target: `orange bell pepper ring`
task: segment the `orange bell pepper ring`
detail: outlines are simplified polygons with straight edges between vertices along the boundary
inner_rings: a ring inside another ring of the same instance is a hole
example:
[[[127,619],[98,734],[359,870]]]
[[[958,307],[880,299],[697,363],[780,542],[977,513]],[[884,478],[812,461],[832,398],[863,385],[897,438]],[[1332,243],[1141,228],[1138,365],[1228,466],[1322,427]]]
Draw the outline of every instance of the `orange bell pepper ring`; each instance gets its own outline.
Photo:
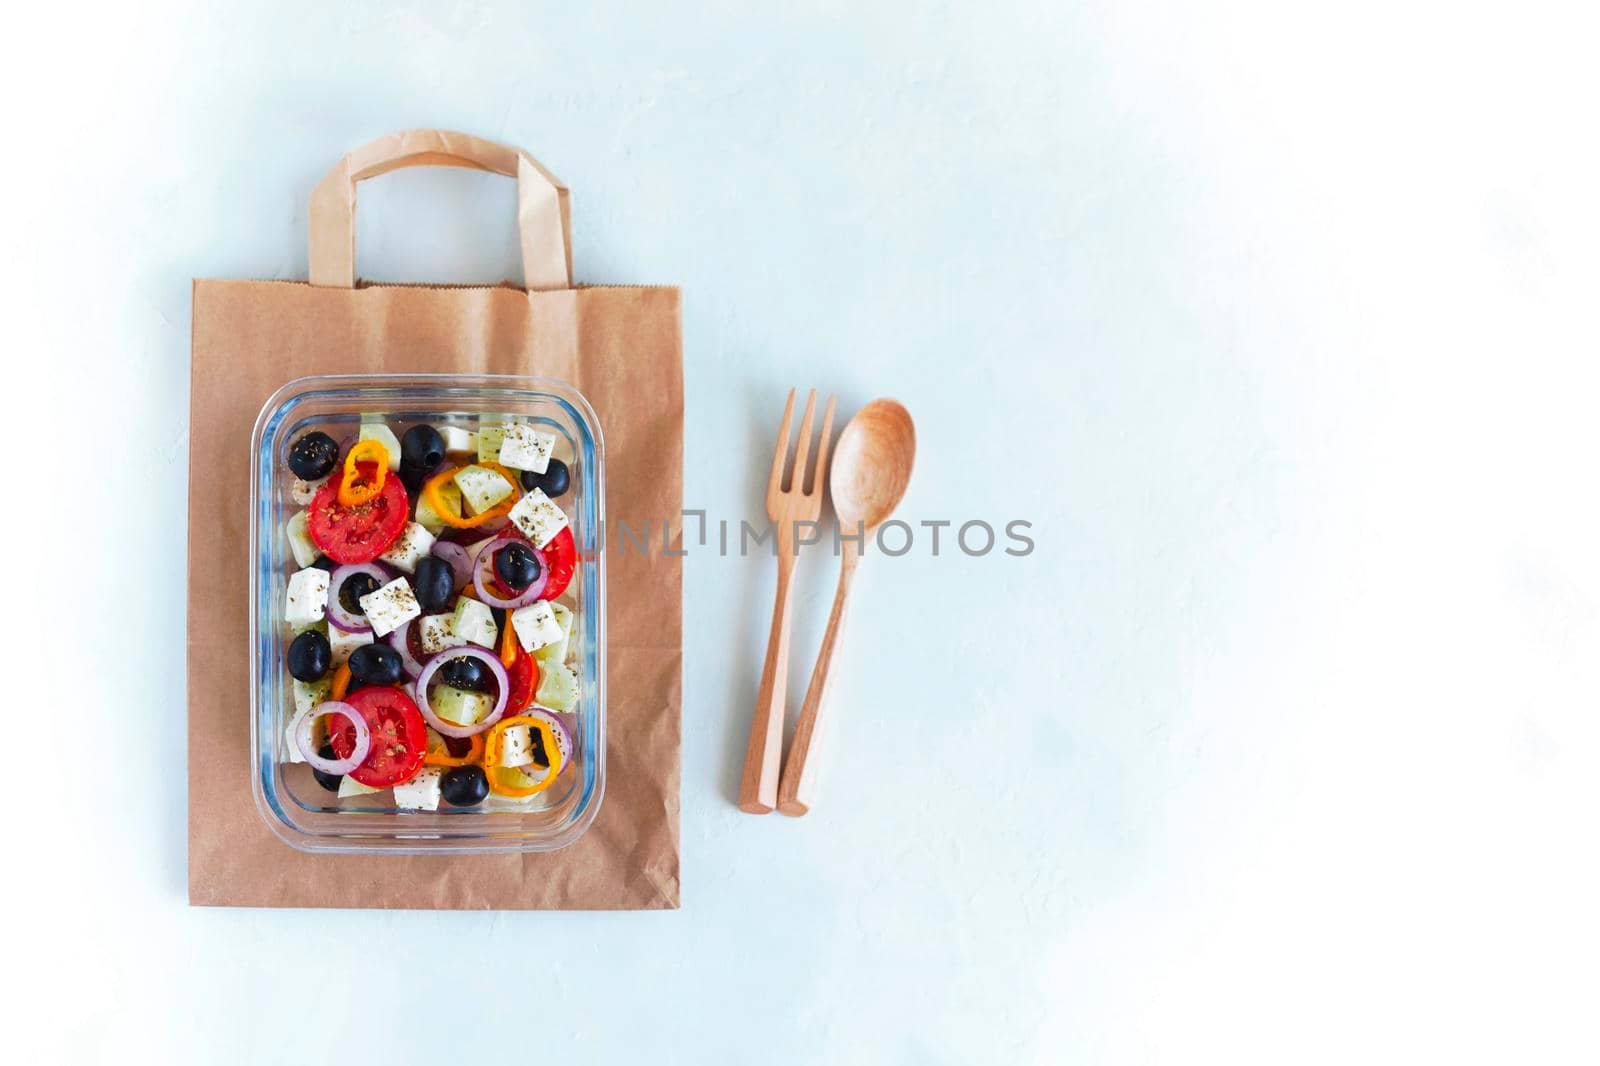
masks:
[[[362,440],[353,445],[345,460],[342,477],[337,494],[337,501],[344,507],[354,507],[367,502],[381,494],[387,477],[389,457],[387,449],[379,440]]]
[[[458,472],[458,468],[448,468],[435,475],[424,483],[423,492],[430,505],[442,523],[453,528],[475,528],[490,520],[505,517],[520,498],[519,477],[498,463],[487,461],[480,461],[475,465],[498,472],[511,485],[512,491],[507,498],[488,510],[469,516],[456,514],[445,504],[440,491],[442,485]]]
[[[555,781],[563,766],[562,757],[556,742],[554,732],[548,722],[532,716],[516,716],[503,719],[489,730],[484,752],[483,764],[490,790],[496,794],[516,798],[524,798],[544,791]],[[516,783],[517,779],[530,780],[519,768],[500,765],[499,759],[503,757],[504,736],[508,728],[519,725],[528,726],[538,732],[550,766],[543,778],[526,787]]]
[[[481,761],[485,747],[482,735],[474,735],[469,738],[470,748],[466,756],[458,757],[451,755],[447,746],[425,752],[422,765],[453,768],[476,764]]]
[[[352,678],[352,673],[347,662],[339,666],[333,675],[329,698],[334,701],[343,701],[348,691]]]

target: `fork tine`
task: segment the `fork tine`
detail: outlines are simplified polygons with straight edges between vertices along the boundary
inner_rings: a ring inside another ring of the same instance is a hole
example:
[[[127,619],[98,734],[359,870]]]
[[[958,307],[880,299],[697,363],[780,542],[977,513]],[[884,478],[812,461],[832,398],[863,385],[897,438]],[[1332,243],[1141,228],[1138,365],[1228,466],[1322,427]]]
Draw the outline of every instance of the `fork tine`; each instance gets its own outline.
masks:
[[[812,475],[805,484],[804,493],[809,496],[819,492],[823,487],[827,469],[835,411],[835,397],[830,394],[826,402],[821,435],[819,439],[815,468]]]
[[[790,388],[778,435],[768,487],[768,495],[778,493],[788,452],[792,418],[796,389]]]
[[[808,395],[801,427],[793,470],[787,491],[798,493],[802,493],[806,475],[806,466],[811,444],[816,390],[810,389]]]

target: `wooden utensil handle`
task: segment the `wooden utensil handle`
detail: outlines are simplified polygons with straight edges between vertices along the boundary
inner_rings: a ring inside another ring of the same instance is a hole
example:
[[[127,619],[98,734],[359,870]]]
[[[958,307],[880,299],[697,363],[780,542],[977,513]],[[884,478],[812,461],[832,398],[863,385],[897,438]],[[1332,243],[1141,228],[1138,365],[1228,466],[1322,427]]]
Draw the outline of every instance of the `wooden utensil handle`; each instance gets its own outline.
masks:
[[[814,747],[820,747],[824,711],[827,705],[834,654],[842,636],[847,604],[857,557],[847,549],[842,562],[839,580],[828,623],[810,681],[789,753],[784,765],[778,792],[777,808],[786,815],[801,816],[808,812],[816,794],[818,762],[811,757]]]
[[[793,553],[783,550],[780,537],[778,581],[767,651],[750,732],[739,795],[739,808],[746,813],[767,814],[773,810],[777,801],[786,700],[790,635],[790,589],[795,560]]]

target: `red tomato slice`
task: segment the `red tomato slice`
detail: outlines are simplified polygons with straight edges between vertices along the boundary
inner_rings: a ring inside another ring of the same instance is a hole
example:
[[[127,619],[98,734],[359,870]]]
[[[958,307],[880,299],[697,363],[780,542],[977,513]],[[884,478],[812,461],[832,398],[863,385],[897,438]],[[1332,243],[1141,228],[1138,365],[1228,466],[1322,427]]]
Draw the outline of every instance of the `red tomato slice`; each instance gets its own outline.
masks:
[[[512,666],[508,670],[510,682],[506,714],[511,715],[519,713],[531,704],[539,681],[539,673],[535,656],[520,649]]]
[[[398,688],[375,686],[360,689],[347,695],[346,701],[361,713],[371,733],[371,746],[367,757],[349,776],[358,782],[372,788],[384,788],[403,783],[414,777],[421,766],[427,745],[425,722],[412,699]],[[347,758],[355,747],[355,728],[341,718],[329,718],[329,740],[338,759]]]
[[[389,548],[405,528],[409,519],[409,499],[399,477],[387,477],[379,495],[368,502],[348,508],[337,502],[338,487],[332,479],[317,492],[309,507],[308,532],[313,543],[334,562],[344,564],[370,562]]]
[[[577,559],[575,544],[570,527],[565,527],[544,548],[538,550],[541,562],[550,573],[540,599],[551,600],[558,598],[567,588],[575,574]]]

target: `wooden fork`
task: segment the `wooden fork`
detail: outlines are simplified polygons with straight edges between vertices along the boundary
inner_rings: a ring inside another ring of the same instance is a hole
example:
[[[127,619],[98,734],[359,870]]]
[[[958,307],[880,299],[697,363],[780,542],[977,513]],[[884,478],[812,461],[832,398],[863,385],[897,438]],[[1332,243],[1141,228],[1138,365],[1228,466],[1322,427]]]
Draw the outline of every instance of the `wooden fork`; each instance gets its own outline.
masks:
[[[780,428],[766,494],[766,511],[775,528],[778,569],[777,590],[767,652],[750,733],[739,794],[739,809],[752,814],[769,814],[776,806],[786,702],[791,611],[790,587],[798,556],[795,534],[798,522],[816,523],[820,515],[835,408],[834,396],[828,396],[814,471],[809,480],[805,474],[810,451],[816,390],[808,394],[791,474],[785,487],[784,471],[788,456],[795,390],[790,390]]]

